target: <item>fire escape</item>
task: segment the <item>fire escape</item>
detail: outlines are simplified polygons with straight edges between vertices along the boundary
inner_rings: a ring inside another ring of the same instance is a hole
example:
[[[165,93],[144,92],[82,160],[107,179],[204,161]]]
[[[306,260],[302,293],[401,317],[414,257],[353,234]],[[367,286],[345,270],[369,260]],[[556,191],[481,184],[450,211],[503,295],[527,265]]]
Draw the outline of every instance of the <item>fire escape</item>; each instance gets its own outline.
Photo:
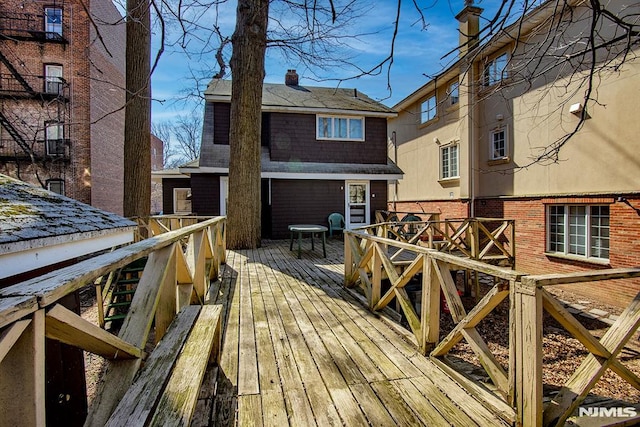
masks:
[[[62,9],[58,1],[58,6],[46,7],[43,14],[14,13],[0,10],[0,160],[42,160],[65,161],[69,160],[70,148],[67,118],[69,114],[69,86],[63,78],[61,65],[44,65],[40,68],[45,70],[43,75],[29,72],[26,62],[16,53],[24,42],[38,42],[43,49],[50,43],[66,45],[67,41],[62,34]]]

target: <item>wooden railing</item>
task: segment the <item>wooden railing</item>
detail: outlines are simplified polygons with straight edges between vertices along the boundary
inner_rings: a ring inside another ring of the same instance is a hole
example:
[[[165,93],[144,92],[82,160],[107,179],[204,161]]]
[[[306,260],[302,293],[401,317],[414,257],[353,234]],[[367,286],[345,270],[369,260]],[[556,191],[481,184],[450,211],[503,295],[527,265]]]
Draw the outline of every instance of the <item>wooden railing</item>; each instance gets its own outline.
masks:
[[[41,426],[45,424],[45,337],[65,343],[104,357],[110,362],[89,412],[88,425],[103,425],[127,389],[146,355],[144,349],[153,327],[157,344],[178,312],[185,304],[205,302],[210,281],[217,278],[220,266],[225,260],[225,217],[218,217],[150,238],[54,271],[40,277],[0,290],[0,375],[2,382],[0,389],[0,411],[4,419],[15,425]],[[128,314],[117,336],[113,335],[58,304],[61,298],[93,282],[97,278],[144,257],[148,258]]]
[[[369,234],[362,231],[345,231],[345,287],[361,287],[372,311],[381,311],[394,302],[406,319],[418,349],[497,414],[511,424],[529,426],[552,425],[564,425],[564,420],[580,404],[602,374],[609,368],[640,390],[640,379],[620,363],[616,356],[640,324],[640,293],[601,340],[596,339],[548,292],[544,290],[544,286],[599,280],[640,277],[640,269],[626,269],[546,276],[528,276],[523,273],[471,259],[408,243]],[[542,316],[543,308],[559,321],[572,335],[582,342],[591,353],[548,406],[543,408],[542,379]],[[503,366],[492,353],[486,340],[475,327],[508,298],[509,312],[504,331],[508,336],[508,366]],[[467,312],[451,273],[457,270],[469,270],[492,278],[494,285]],[[447,357],[455,346],[464,339],[491,380],[491,387],[469,379],[457,366],[449,362]],[[446,335],[441,330],[441,293],[444,298],[454,326]],[[420,309],[416,310],[405,287],[412,281],[419,283],[421,292]],[[391,257],[400,250],[411,256],[398,260]]]
[[[386,237],[411,244],[415,244],[445,252],[457,254],[472,259],[508,266],[515,267],[515,220],[496,218],[467,218],[463,219],[404,221],[385,221],[359,229],[380,237]],[[399,250],[393,257],[398,258],[403,251]]]
[[[205,221],[211,218],[210,216],[176,215],[157,215],[155,216],[130,218],[138,224],[138,229],[136,235],[136,242],[146,238],[182,228]]]

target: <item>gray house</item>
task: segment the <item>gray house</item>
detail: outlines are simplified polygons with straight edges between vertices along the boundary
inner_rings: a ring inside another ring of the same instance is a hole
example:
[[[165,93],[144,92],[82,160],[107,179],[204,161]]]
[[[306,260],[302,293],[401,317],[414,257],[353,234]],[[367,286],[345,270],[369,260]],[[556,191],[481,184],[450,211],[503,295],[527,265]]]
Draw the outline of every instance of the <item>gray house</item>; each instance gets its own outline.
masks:
[[[356,89],[299,86],[296,70],[289,70],[285,79],[286,84],[264,84],[262,107],[262,230],[264,238],[282,238],[288,236],[287,225],[299,223],[326,224],[328,215],[334,212],[343,213],[349,228],[370,224],[376,209],[386,209],[388,181],[402,178],[402,172],[387,156],[387,119],[397,115],[394,111],[368,97]],[[154,175],[163,180],[163,209],[165,213],[191,213],[201,215],[225,215],[228,186],[231,81],[213,79],[207,89],[200,160],[173,171],[162,171]]]

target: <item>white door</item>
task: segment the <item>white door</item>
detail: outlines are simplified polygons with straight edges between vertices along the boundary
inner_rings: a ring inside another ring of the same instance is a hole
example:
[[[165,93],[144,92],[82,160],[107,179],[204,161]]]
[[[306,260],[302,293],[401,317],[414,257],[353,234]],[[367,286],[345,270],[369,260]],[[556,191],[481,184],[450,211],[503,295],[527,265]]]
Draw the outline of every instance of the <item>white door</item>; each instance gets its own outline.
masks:
[[[346,227],[350,229],[368,225],[370,216],[369,197],[369,181],[347,181],[345,194],[346,202],[345,208],[346,216]]]
[[[228,193],[228,177],[224,176],[220,176],[220,215],[224,217],[227,213]]]

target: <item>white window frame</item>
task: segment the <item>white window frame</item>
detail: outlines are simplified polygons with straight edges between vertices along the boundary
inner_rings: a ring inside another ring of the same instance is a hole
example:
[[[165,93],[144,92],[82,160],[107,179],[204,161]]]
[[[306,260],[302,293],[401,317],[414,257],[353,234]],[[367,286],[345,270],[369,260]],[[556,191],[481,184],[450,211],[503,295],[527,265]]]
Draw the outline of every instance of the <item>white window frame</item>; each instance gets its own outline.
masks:
[[[45,32],[48,37],[52,35],[63,36],[63,15],[64,17],[63,9],[58,7],[44,7],[44,24]],[[49,22],[48,18],[49,18],[51,12],[54,12],[54,15],[57,15],[56,11],[60,11],[60,23],[55,23]]]
[[[53,122],[45,122],[45,144],[46,154],[49,156],[65,156],[64,141],[64,123],[52,121]],[[62,146],[62,152],[58,149]],[[54,128],[56,132],[53,132]],[[52,136],[52,131],[54,134]],[[50,144],[54,144],[53,146]],[[55,147],[55,149],[51,148]]]
[[[546,238],[546,249],[548,254],[565,256],[573,258],[603,262],[609,261],[610,257],[610,244],[611,240],[610,233],[610,227],[611,211],[609,205],[605,204],[554,204],[547,206],[546,219],[547,217]],[[584,254],[577,253],[571,246],[577,247],[580,242],[577,239],[572,242],[572,231],[580,226],[570,224],[570,208],[585,208],[584,219],[584,223],[585,235],[576,235],[584,241],[584,250]],[[552,240],[552,227],[560,222],[552,222],[552,210],[559,207],[563,208],[563,214],[553,214],[562,219],[562,233],[553,232],[556,236],[561,234],[562,242],[559,242],[557,237]],[[593,220],[597,218],[604,218],[606,217],[594,214],[594,208],[601,208],[603,207],[609,209],[606,226],[599,224],[594,225]],[[595,249],[593,239],[596,239],[601,244]],[[600,256],[597,252],[606,251],[607,256]],[[605,229],[607,236],[602,235]],[[607,242],[606,246],[602,245],[603,242]],[[561,251],[557,248],[561,245]],[[595,231],[598,231],[597,236]],[[556,247],[552,249],[555,244]]]
[[[502,126],[492,129],[490,132],[489,138],[490,140],[490,160],[498,160],[507,159],[509,156],[508,131],[507,126]],[[496,140],[493,138],[500,133],[503,133],[503,137],[502,141],[504,145],[503,150],[504,151],[503,155],[496,155]]]
[[[423,100],[420,104],[420,123],[423,124],[427,123],[433,120],[437,117],[437,98],[435,93]]]
[[[342,141],[365,141],[365,120],[364,116],[327,115],[316,115],[316,139],[319,140]],[[336,137],[336,127],[340,120],[346,120],[346,125],[347,137]],[[357,137],[351,137],[351,121],[361,121],[361,136]],[[321,128],[320,123],[321,119],[330,121],[330,127],[328,130],[331,135],[321,135]]]
[[[52,179],[47,181],[47,190],[56,193],[56,194],[65,195],[65,184],[64,180],[60,179]],[[61,192],[56,191],[51,188],[53,183],[56,183],[60,185]]]
[[[448,85],[446,93],[447,93],[447,97],[449,101],[449,106],[454,106],[458,104],[459,102],[459,81],[455,80],[457,81],[453,81]]]
[[[59,64],[45,64],[45,93],[50,94],[54,94],[58,95],[62,94],[62,88],[64,81],[63,76],[63,66]],[[59,72],[59,76],[58,73],[53,72],[54,70]]]
[[[345,216],[346,228],[349,229],[369,225],[370,221],[370,181],[356,180],[346,180],[345,183]],[[350,185],[365,185],[364,222],[362,223],[352,223],[351,220],[350,208],[351,204],[349,196],[349,190]]]
[[[191,214],[192,212],[192,208],[190,203],[189,208],[189,210],[179,210],[177,209],[178,205],[178,192],[183,191],[187,193],[187,195],[191,192],[191,188],[185,187],[177,187],[173,189],[173,213],[176,214]]]
[[[508,76],[507,68],[509,60],[508,54],[504,52],[487,62],[483,70],[482,79],[483,86],[488,87],[499,83],[507,78]]]
[[[440,147],[439,164],[440,162],[440,180],[458,179],[460,172],[460,149],[459,144],[456,142],[450,144],[444,145]],[[449,157],[448,164],[448,169],[450,172],[452,164],[450,159],[451,155],[451,151],[452,147],[456,149],[456,158],[455,165],[456,171],[455,175],[450,173],[449,171],[447,176],[445,176],[444,160],[445,156],[445,152],[446,150]]]

